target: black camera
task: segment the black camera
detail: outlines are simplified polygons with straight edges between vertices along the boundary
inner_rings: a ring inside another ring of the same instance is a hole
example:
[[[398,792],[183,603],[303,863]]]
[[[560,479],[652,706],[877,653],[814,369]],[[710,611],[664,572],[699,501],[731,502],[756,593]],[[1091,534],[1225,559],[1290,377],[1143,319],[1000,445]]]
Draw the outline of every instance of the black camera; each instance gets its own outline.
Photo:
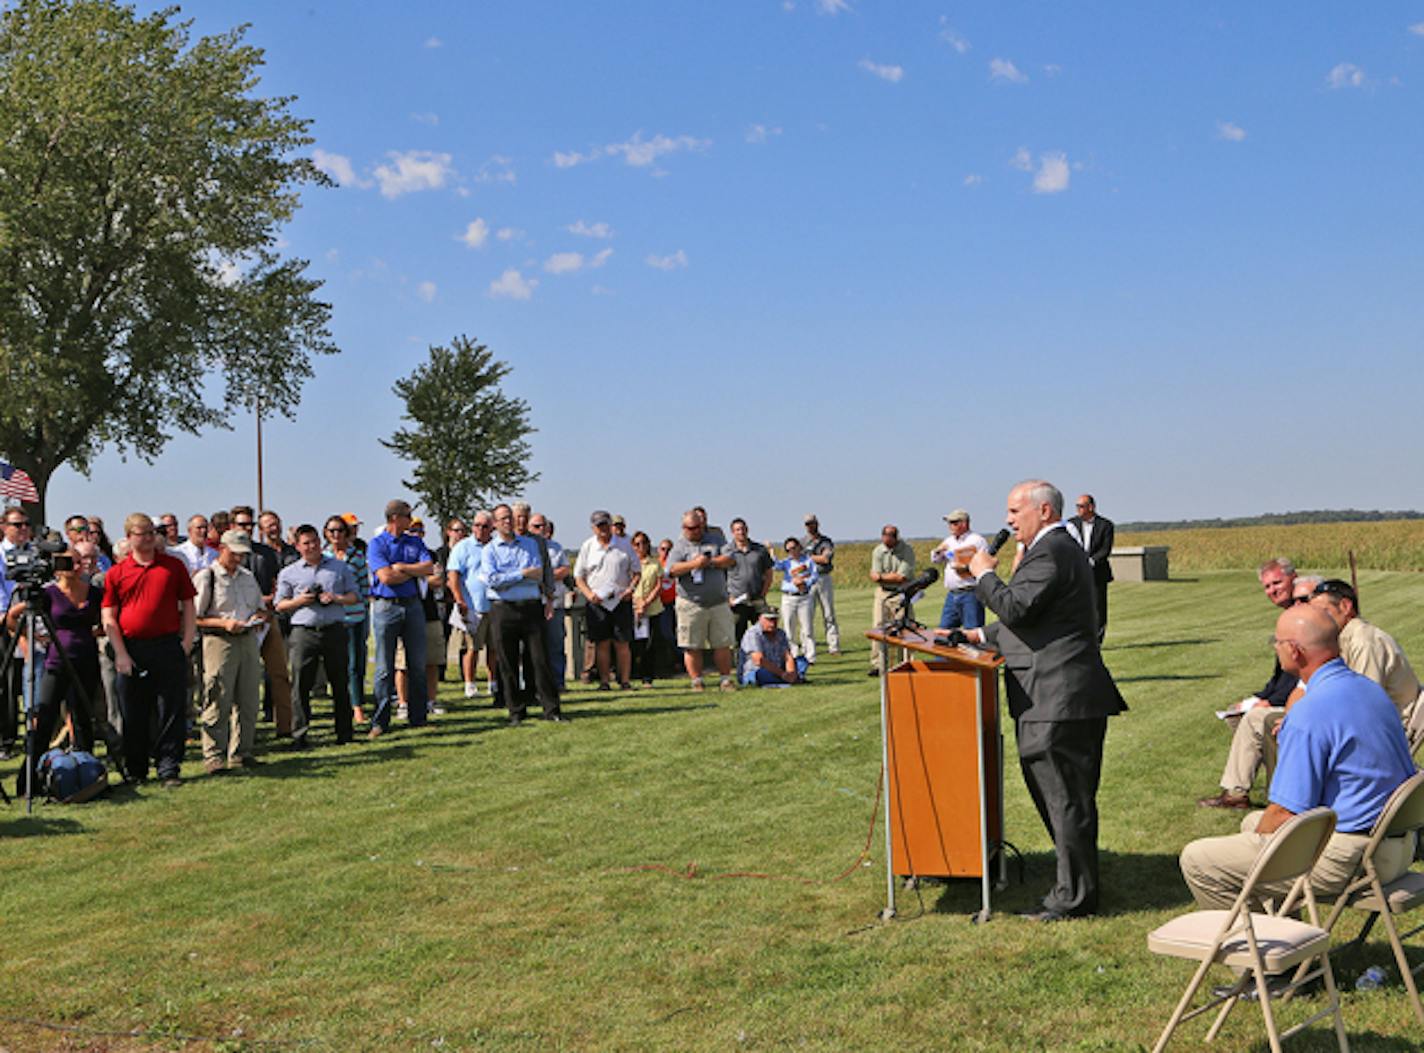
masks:
[[[13,548],[5,553],[5,572],[7,579],[19,586],[39,587],[53,580],[55,569],[73,569],[72,556],[68,567],[58,567],[56,558],[68,548],[64,542],[44,540]]]

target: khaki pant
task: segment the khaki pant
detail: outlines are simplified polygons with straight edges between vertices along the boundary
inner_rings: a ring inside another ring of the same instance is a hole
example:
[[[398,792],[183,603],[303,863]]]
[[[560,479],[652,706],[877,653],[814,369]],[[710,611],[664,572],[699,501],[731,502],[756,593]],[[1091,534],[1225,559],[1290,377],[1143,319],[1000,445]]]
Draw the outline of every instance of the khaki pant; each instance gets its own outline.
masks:
[[[251,755],[254,748],[256,725],[260,709],[260,692],[262,668],[259,646],[253,633],[245,632],[235,635],[204,634],[202,638],[202,661],[205,672],[202,688],[203,706],[200,717],[204,763],[220,764]]]
[[[906,606],[906,597],[893,593],[877,585],[872,608],[872,628],[878,628],[885,623],[899,618],[902,611],[909,617],[913,619],[913,609]],[[876,642],[871,645],[871,669],[881,672],[885,672],[888,647],[883,644]],[[899,649],[900,661],[904,661],[905,653],[903,649]]]
[[[1284,708],[1259,704],[1235,720],[1235,726],[1220,784],[1226,792],[1244,796],[1248,793],[1267,753],[1268,740],[1273,740],[1273,730],[1284,717]]]
[[[291,735],[293,730],[292,683],[288,662],[286,643],[277,625],[272,623],[261,645],[260,655],[269,684],[275,730],[280,735]],[[304,725],[304,718],[299,724]]]
[[[1188,844],[1181,853],[1180,866],[1189,889],[1201,909],[1225,909],[1233,905],[1260,850],[1272,837],[1254,832],[1263,812],[1253,812],[1244,817],[1239,834],[1199,839]],[[1330,839],[1311,872],[1311,886],[1317,898],[1334,899],[1355,875],[1369,838],[1368,833],[1343,833],[1337,831]],[[1406,870],[1414,855],[1414,840],[1412,836],[1383,840],[1375,855],[1375,864],[1383,883],[1388,883]],[[1260,901],[1252,904],[1252,909],[1260,910],[1266,900],[1283,900],[1292,882],[1257,886]]]

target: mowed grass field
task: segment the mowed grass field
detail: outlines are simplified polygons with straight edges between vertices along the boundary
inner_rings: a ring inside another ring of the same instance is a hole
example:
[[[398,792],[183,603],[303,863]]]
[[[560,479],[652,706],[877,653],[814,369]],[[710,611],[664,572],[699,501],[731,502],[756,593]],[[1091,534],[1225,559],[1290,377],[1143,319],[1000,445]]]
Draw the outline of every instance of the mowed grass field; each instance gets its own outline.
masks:
[[[1012,761],[1006,779],[1007,836],[1027,854],[1027,881],[1000,892],[990,924],[973,926],[977,882],[902,894],[897,921],[876,921],[884,899],[883,831],[878,816],[867,859],[856,867],[873,814],[880,760],[877,681],[866,677],[869,591],[840,592],[846,655],[818,663],[810,687],[695,696],[680,681],[612,697],[577,688],[565,702],[573,723],[508,729],[494,710],[472,707],[445,685],[451,712],[432,727],[346,747],[269,754],[255,773],[204,779],[194,758],[183,789],[121,789],[87,806],[0,811],[0,1049],[29,1050],[1137,1050],[1151,1045],[1188,977],[1188,964],[1149,955],[1144,934],[1190,904],[1176,861],[1187,839],[1234,830],[1240,816],[1197,809],[1195,799],[1215,788],[1229,735],[1211,711],[1258,688],[1270,672],[1273,615],[1250,571],[1209,571],[1162,583],[1114,585],[1106,657],[1132,708],[1110,724],[1101,796],[1103,916],[1044,928],[1017,918],[1052,882],[1051,849]],[[1336,963],[1355,1050],[1417,1051],[1424,1042],[1383,941]],[[1424,576],[1372,571],[1360,575],[1364,612],[1424,656]],[[1260,1049],[1257,1009],[1238,1008],[1215,1049]],[[1359,994],[1352,981],[1372,963],[1391,973],[1387,989]],[[1290,1048],[1335,1049],[1329,1032],[1313,1031]],[[1204,1023],[1177,1040],[1194,1048]],[[921,617],[937,619],[939,590]]]

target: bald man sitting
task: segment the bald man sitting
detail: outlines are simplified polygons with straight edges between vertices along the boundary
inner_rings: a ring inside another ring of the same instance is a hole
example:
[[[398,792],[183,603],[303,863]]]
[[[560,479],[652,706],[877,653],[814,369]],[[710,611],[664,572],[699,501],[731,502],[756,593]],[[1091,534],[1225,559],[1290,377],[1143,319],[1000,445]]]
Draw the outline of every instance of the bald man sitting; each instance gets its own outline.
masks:
[[[1287,609],[1278,619],[1273,644],[1283,669],[1298,676],[1305,688],[1303,696],[1291,707],[1279,730],[1279,761],[1270,786],[1268,808],[1245,816],[1239,834],[1200,839],[1185,846],[1179,861],[1189,890],[1201,908],[1230,908],[1268,836],[1295,815],[1319,806],[1329,806],[1338,814],[1336,829],[1310,876],[1316,896],[1335,897],[1355,874],[1371,828],[1393,791],[1415,772],[1397,709],[1380,684],[1350,670],[1340,658],[1339,629],[1324,611],[1304,604]],[[1414,856],[1412,838],[1383,841],[1374,859],[1384,883],[1403,873]],[[1289,882],[1276,886],[1258,886],[1262,900],[1285,895]]]

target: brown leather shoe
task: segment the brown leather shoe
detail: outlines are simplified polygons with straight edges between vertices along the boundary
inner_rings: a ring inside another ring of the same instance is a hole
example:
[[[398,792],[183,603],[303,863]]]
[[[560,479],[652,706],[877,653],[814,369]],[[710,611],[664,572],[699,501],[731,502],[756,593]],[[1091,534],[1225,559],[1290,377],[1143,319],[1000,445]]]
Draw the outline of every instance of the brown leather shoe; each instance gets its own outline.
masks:
[[[1244,810],[1249,810],[1252,806],[1248,795],[1232,794],[1224,790],[1216,795],[1200,799],[1197,803],[1199,807]]]

